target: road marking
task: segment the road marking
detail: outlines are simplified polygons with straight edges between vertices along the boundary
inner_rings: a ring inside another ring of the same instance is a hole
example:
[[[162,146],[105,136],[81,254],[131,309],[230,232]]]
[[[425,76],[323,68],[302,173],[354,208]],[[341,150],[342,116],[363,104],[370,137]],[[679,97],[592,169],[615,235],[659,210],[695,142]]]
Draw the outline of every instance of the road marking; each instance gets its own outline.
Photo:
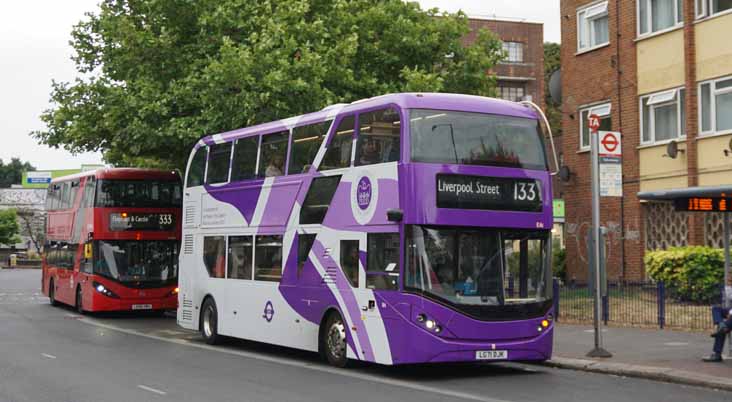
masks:
[[[50,359],[54,359],[58,358],[56,356],[44,353],[41,353],[42,356]]]
[[[308,369],[360,380],[376,382],[388,385],[429,393],[446,396],[446,397],[485,402],[513,402],[506,400],[496,399],[483,396],[429,386],[422,383],[418,383],[379,376],[374,374],[358,373],[322,365],[316,365],[311,362],[302,362],[268,355],[261,353],[227,349],[204,344],[194,343],[186,340],[162,337],[124,328],[102,323],[88,317],[83,317],[79,321],[83,323],[127,334],[134,335],[165,342],[244,357],[299,368]]]
[[[686,346],[690,344],[687,342],[667,342],[663,344],[666,346]]]
[[[589,329],[591,330],[584,330],[585,333],[594,333],[594,329]],[[602,329],[603,334],[604,333],[608,331],[606,329]]]
[[[167,393],[163,391],[153,388],[143,385],[138,385],[137,387],[143,390],[144,390],[155,393],[159,395],[166,395]]]

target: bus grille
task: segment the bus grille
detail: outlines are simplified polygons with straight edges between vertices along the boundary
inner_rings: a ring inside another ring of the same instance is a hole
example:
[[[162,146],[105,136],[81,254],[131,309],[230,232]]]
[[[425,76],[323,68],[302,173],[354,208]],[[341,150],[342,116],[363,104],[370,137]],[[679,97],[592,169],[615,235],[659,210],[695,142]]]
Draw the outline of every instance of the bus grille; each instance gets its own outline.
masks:
[[[195,222],[196,206],[194,205],[187,205],[185,208],[185,214],[184,223],[187,225],[193,225]]]
[[[193,235],[185,235],[184,237],[184,241],[183,248],[184,254],[193,254],[194,244],[194,240]]]
[[[336,267],[327,267],[325,273],[325,274],[322,279],[322,283],[325,284],[335,284],[336,282],[336,272],[338,268]]]
[[[192,300],[186,299],[184,298],[181,305],[182,309],[181,310],[181,317],[180,317],[182,321],[192,321],[193,319],[193,314],[192,312],[193,304]]]

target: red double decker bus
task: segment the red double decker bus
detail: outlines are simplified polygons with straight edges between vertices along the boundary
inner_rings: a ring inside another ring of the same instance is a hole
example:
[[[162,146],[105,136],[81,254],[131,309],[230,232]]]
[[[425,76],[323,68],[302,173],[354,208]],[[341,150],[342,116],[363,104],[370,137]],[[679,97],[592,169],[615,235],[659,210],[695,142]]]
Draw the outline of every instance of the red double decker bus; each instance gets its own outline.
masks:
[[[178,251],[181,228],[180,222],[182,193],[180,176],[176,172],[146,169],[111,168],[87,172],[55,179],[49,185],[46,203],[47,214],[46,239],[43,256],[42,292],[49,297],[52,305],[62,303],[73,306],[80,312],[143,310],[163,311],[177,308]]]

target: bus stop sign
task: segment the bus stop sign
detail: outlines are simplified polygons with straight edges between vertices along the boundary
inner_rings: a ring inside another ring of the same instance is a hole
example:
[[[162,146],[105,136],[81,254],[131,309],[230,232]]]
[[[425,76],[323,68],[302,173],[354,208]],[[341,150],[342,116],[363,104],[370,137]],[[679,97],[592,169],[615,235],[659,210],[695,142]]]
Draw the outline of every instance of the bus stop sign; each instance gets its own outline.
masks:
[[[591,132],[595,133],[599,130],[600,126],[600,119],[598,115],[594,114],[593,114],[589,116],[589,123],[588,125],[591,131]]]

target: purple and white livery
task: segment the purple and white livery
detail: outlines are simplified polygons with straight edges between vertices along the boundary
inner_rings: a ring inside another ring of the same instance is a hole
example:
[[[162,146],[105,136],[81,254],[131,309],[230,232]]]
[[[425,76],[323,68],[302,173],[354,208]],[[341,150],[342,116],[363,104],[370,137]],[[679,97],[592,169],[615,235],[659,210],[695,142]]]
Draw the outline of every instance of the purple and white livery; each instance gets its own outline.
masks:
[[[182,252],[180,258],[178,324],[199,331],[212,344],[224,335],[324,353],[332,365],[344,366],[350,358],[383,364],[492,360],[545,360],[551,358],[553,334],[549,230],[552,226],[551,184],[537,112],[520,104],[475,96],[444,94],[394,94],[328,107],[322,111],[202,138],[190,155],[186,176]]]

